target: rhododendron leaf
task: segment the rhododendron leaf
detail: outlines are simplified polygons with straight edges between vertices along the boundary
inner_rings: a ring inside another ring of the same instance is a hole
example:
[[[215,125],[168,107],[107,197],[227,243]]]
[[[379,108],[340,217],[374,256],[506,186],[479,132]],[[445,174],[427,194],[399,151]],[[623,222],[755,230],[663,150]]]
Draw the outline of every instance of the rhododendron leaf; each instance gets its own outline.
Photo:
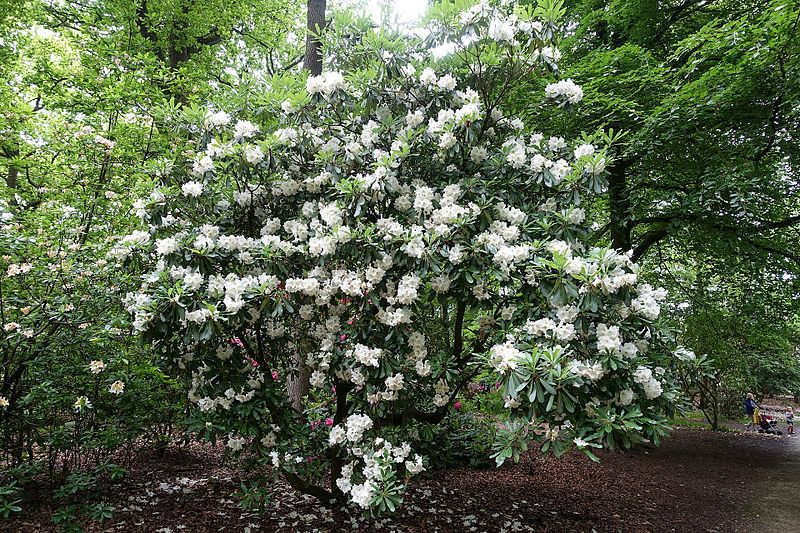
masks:
[[[588,448],[584,448],[580,450],[593,461],[596,462],[600,462],[600,461],[599,457],[590,450]]]

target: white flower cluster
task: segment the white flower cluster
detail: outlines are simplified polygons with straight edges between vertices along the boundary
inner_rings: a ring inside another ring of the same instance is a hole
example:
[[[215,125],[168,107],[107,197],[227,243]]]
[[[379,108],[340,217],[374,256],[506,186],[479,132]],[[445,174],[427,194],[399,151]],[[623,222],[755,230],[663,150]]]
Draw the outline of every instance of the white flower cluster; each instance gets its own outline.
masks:
[[[583,90],[569,78],[555,83],[548,84],[545,90],[545,94],[547,98],[557,101],[559,105],[563,106],[569,104],[575,105],[583,99]]]
[[[506,374],[511,371],[515,370],[519,364],[528,358],[528,354],[516,348],[513,340],[509,340],[504,343],[495,345],[490,349],[489,356],[489,361],[493,368],[502,374]]]
[[[229,114],[225,112],[221,111],[216,112],[209,109],[207,113],[205,118],[204,125],[207,129],[211,129],[220,127],[228,125],[230,123],[231,119]]]
[[[258,133],[259,127],[251,122],[243,120],[238,120],[234,127],[233,136],[235,140],[241,140],[252,137]]]
[[[379,362],[383,353],[382,349],[378,348],[370,348],[361,344],[356,344],[351,351],[352,357],[359,363],[366,366],[377,367],[379,366]]]
[[[311,76],[307,79],[306,88],[307,92],[312,95],[317,94],[329,95],[338,90],[344,89],[346,85],[343,75],[338,72],[326,72],[318,76]]]
[[[633,374],[634,381],[643,387],[645,394],[648,399],[654,399],[658,397],[662,394],[662,385],[653,375],[653,370],[644,366],[639,366]],[[657,372],[663,373],[663,369],[656,368]]]
[[[203,192],[204,188],[202,184],[195,181],[190,181],[182,185],[182,191],[185,196],[190,197],[199,197]],[[213,163],[207,168],[203,168],[202,170],[198,170],[197,173],[201,175],[207,171],[213,169]],[[197,170],[197,165],[195,167]]]
[[[571,372],[579,376],[593,382],[601,379],[606,374],[602,364],[600,362],[582,361],[573,361],[571,368],[570,367]]]
[[[105,369],[107,365],[101,360],[92,360],[89,365],[90,369],[90,373],[97,374],[101,372]]]
[[[660,315],[660,304],[667,296],[666,292],[663,288],[655,289],[648,284],[644,284],[639,287],[637,297],[631,303],[631,308],[633,312],[649,320],[655,320]]]
[[[368,415],[358,414],[352,414],[346,420],[344,426],[338,424],[332,428],[329,437],[329,443],[332,445],[340,444],[346,440],[352,443],[357,443],[362,439],[364,432],[372,428],[373,424],[372,420]]]
[[[596,329],[597,343],[597,349],[601,352],[617,352],[623,345],[618,326],[610,326],[601,323],[597,325]]]
[[[425,470],[421,456],[417,454],[410,460],[411,447],[407,442],[399,446],[395,446],[385,439],[378,437],[372,444],[372,448],[368,450],[361,450],[360,457],[363,462],[360,474],[364,481],[354,484],[353,480],[357,464],[352,462],[344,466],[340,477],[336,480],[336,484],[343,493],[350,494],[352,501],[362,508],[367,509],[373,497],[385,484],[388,479],[388,473],[397,465],[404,465],[406,470],[412,475],[417,474]]]
[[[515,37],[521,32],[526,38],[535,37],[543,30],[542,22],[522,20],[513,14],[507,15],[501,11],[493,8],[487,1],[483,0],[461,14],[458,20],[462,26],[473,25],[483,23],[488,25],[482,32],[491,39],[498,42],[515,44]]]
[[[569,319],[563,319],[557,323],[553,319],[546,317],[533,321],[529,320],[523,327],[524,331],[530,335],[536,337],[551,337],[560,343],[568,343],[576,338],[576,330],[574,325]]]
[[[8,225],[14,220],[14,215],[9,209],[8,201],[0,199],[0,227],[4,227]]]

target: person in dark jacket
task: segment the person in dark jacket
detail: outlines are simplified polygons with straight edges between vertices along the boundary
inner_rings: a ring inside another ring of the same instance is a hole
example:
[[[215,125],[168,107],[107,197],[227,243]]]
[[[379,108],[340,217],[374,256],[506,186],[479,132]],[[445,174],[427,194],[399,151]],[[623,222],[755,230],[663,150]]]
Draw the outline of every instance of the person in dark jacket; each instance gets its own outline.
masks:
[[[748,393],[744,402],[744,409],[750,420],[746,427],[752,429],[756,423],[754,419],[754,414],[756,409],[760,407],[758,405],[755,401],[752,393]]]

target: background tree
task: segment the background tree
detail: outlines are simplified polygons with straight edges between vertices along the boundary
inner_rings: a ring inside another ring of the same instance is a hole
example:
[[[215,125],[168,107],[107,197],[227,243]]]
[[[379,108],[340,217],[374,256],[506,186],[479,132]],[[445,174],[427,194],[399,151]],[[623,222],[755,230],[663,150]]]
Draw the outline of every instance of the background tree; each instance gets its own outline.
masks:
[[[547,116],[529,112],[535,108],[521,97],[517,108],[531,119],[560,125],[574,134],[597,127],[620,133],[609,169],[608,194],[593,205],[598,240],[629,251],[650,275],[671,287],[675,305],[690,306],[689,321],[742,316],[749,325],[738,333],[753,333],[762,325],[782,339],[792,339],[797,308],[800,207],[797,138],[800,125],[800,49],[797,38],[800,9],[795,1],[720,1],[591,0],[564,2],[575,30],[559,45],[570,66],[560,74],[582,83],[587,97],[574,115],[554,122]],[[790,375],[796,363],[793,357],[781,359]],[[765,350],[764,344],[751,338],[751,349]],[[745,357],[745,350],[736,350],[727,357]],[[738,360],[741,366],[755,364],[751,358]],[[711,338],[700,343],[710,347]],[[714,357],[722,355],[718,345]]]
[[[159,369],[157,355],[133,338],[119,298],[132,279],[106,266],[114,235],[127,233],[137,208],[133,201],[150,182],[149,170],[154,161],[173,150],[180,150],[189,132],[171,127],[179,110],[198,104],[242,108],[251,96],[248,87],[264,75],[298,67],[303,52],[289,36],[299,26],[297,2],[162,2],[102,0],[56,2],[32,1],[0,3],[0,170],[4,178],[0,190],[0,400],[0,486],[15,480],[23,484],[38,472],[45,472],[54,484],[68,487],[53,494],[69,508],[64,521],[90,511],[92,479],[120,475],[135,443],[150,442],[161,447],[176,437],[185,395],[179,392],[179,380],[168,379]],[[123,462],[109,467],[112,456]]]

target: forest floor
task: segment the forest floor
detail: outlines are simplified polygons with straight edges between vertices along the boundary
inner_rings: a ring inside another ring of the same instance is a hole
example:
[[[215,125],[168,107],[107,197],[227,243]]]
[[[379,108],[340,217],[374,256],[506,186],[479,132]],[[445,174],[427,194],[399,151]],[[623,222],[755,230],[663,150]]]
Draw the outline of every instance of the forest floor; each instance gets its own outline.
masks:
[[[367,521],[357,514],[333,513],[277,484],[271,508],[261,516],[240,511],[233,495],[242,480],[234,465],[223,460],[219,449],[200,445],[170,449],[162,459],[142,453],[125,480],[104,491],[106,502],[117,507],[111,520],[84,524],[86,532],[181,533],[230,532],[250,533],[293,532],[443,532],[655,532],[800,531],[800,437],[767,435],[742,431],[718,432],[692,428],[679,428],[657,449],[643,449],[627,452],[602,452],[599,465],[576,453],[544,463],[529,454],[519,464],[484,470],[462,468],[435,472],[410,484],[402,515],[389,519]],[[44,501],[37,510],[0,524],[2,532],[56,532],[50,518],[53,509]]]

